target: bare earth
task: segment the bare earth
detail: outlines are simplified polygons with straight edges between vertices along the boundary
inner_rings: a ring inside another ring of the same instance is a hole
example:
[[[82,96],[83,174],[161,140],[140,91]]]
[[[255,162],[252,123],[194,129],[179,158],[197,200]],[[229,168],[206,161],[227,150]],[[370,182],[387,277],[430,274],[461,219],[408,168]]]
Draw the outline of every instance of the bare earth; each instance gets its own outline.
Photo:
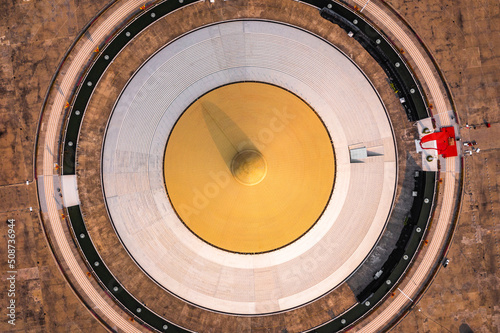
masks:
[[[464,196],[457,228],[448,255],[451,263],[445,268],[441,268],[434,281],[415,308],[394,328],[395,332],[468,332],[466,324],[475,332],[498,332],[500,325],[499,273],[500,261],[499,208],[500,152],[500,3],[495,0],[474,1],[393,0],[389,2],[409,23],[428,47],[441,69],[451,90],[462,125],[462,141],[476,140],[481,151],[465,158]],[[0,301],[1,309],[0,332],[102,332],[106,331],[74,294],[54,261],[39,219],[36,186],[33,182],[33,160],[36,132],[40,111],[51,79],[61,59],[79,32],[108,1],[96,0],[63,0],[59,1],[35,0],[0,1],[0,213],[2,224],[0,255]],[[16,326],[7,324],[8,285],[7,246],[7,219],[15,219],[17,272],[16,291]],[[466,130],[465,123],[477,126]],[[491,123],[491,128],[485,127],[485,122]]]

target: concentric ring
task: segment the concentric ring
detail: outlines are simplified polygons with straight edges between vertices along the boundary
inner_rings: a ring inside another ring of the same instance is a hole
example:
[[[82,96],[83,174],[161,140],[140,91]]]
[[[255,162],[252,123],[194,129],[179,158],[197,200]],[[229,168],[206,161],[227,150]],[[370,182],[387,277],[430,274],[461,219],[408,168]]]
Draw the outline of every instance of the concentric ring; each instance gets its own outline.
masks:
[[[196,30],[169,44],[143,65],[127,85],[116,105],[108,126],[103,153],[103,183],[108,208],[115,228],[125,247],[144,272],[165,289],[197,305],[217,311],[244,314],[260,314],[287,310],[311,301],[337,286],[355,270],[371,250],[384,227],[391,209],[396,180],[395,145],[391,127],[383,105],[376,92],[363,74],[346,56],[320,38],[291,26],[272,22],[247,20],[221,23]],[[337,174],[335,188],[323,213],[312,229],[290,245],[278,250],[249,257],[222,251],[202,241],[185,228],[170,205],[163,183],[163,151],[172,128],[186,108],[201,95],[231,82],[261,81],[280,86],[303,99],[316,111],[328,130],[336,151]],[[351,163],[350,150],[357,147],[379,152],[360,163]],[[315,261],[313,269],[289,276],[306,261]],[[238,279],[222,278],[221,269],[228,276],[238,276]],[[338,243],[338,235],[342,235],[343,241]]]
[[[349,32],[349,36],[364,37],[366,42],[375,44],[399,66],[390,74],[403,75],[405,82],[397,81],[397,88],[409,83],[412,94],[419,91],[419,84],[399,53],[380,32],[372,28],[364,16],[339,4],[327,1],[302,3],[281,1],[267,5],[259,1],[209,3],[187,0],[180,2],[162,2],[146,10],[132,1],[120,2],[108,17],[103,14],[87,32],[75,45],[59,71],[49,92],[40,124],[37,163],[38,171],[38,187],[44,224],[49,231],[51,240],[56,240],[55,252],[62,251],[63,264],[69,264],[68,279],[77,282],[78,290],[93,309],[98,305],[105,320],[127,331],[137,331],[137,326],[121,317],[108,298],[97,294],[71,255],[71,240],[63,239],[58,209],[62,208],[71,223],[71,230],[78,236],[74,240],[90,264],[87,269],[93,273],[112,299],[120,303],[136,319],[160,331],[185,329],[196,331],[209,327],[219,330],[240,331],[263,328],[279,331],[299,331],[308,330],[327,324],[328,328],[336,331],[354,323],[364,315],[392,289],[392,285],[374,286],[370,301],[365,302],[353,287],[351,278],[326,295],[292,310],[266,316],[230,316],[201,308],[163,291],[142,273],[122,248],[110,224],[101,198],[99,178],[99,159],[102,130],[118,92],[136,68],[161,46],[158,41],[168,42],[194,28],[226,19],[253,17],[272,19],[295,24],[342,45],[342,49],[361,51],[356,61],[366,61],[363,50],[345,41],[350,39],[339,35],[339,29],[318,18],[318,9],[334,9],[338,16],[332,22],[342,27],[356,25],[363,31]],[[379,4],[362,2],[364,13],[387,29],[396,42],[408,51],[410,62],[425,81],[424,86],[436,100],[437,116],[446,124],[448,120],[441,87],[429,71],[415,38],[402,32]],[[419,232],[411,233],[401,232],[400,237],[409,237],[408,247],[396,257],[390,282],[398,281],[404,274],[411,259],[418,249],[433,209],[432,201],[435,173],[425,172],[423,178],[423,191],[415,201],[412,208],[421,213],[418,219],[412,217],[412,223],[417,223]],[[451,211],[450,205],[452,193],[455,188],[453,161],[446,164],[446,172],[443,176],[446,199],[437,221],[437,234],[431,235],[433,244],[427,252],[423,247],[425,257],[416,274],[411,273],[408,279],[416,278],[417,284],[401,285],[402,291],[411,295],[418,295],[421,284],[428,280],[421,273],[429,271],[428,265],[437,255]],[[381,326],[397,317],[398,311],[407,307],[407,300],[399,293],[394,302],[371,322],[368,329]],[[407,98],[415,104],[405,108],[409,119],[421,119],[428,116],[424,98],[418,93]],[[300,279],[299,274],[324,263],[305,258],[287,272],[289,278]],[[373,62],[368,61],[369,74],[384,97],[384,102],[392,100],[382,83],[385,76],[372,68]],[[70,118],[60,137],[64,138],[59,146],[56,131],[65,114]],[[64,205],[59,204],[52,191],[61,180]],[[390,104],[391,116],[398,116],[399,104]],[[345,151],[364,150],[359,144],[349,145]],[[222,270],[223,276],[236,279],[241,277]],[[382,156],[378,147],[366,156]],[[240,260],[226,260],[233,266],[241,265]],[[195,248],[192,253],[204,255],[205,253]],[[424,195],[426,199],[424,205],[418,202]],[[337,239],[332,237],[330,241],[335,247]],[[331,253],[327,253],[324,260],[331,259]],[[74,193],[78,179],[78,191]],[[355,280],[364,274],[356,274]]]

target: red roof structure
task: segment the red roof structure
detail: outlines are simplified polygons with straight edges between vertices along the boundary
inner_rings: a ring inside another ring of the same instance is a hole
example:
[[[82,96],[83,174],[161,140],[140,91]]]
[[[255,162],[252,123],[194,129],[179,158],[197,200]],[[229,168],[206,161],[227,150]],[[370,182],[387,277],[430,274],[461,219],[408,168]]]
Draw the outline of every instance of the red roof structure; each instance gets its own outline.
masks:
[[[454,157],[458,155],[456,143],[455,138],[455,132],[454,127],[450,126],[451,127],[445,127],[441,128],[441,132],[435,132],[427,135],[422,138],[420,142],[420,146],[424,149],[437,149],[438,153],[445,158],[450,157]],[[436,141],[437,148],[424,148],[421,144],[432,141]]]

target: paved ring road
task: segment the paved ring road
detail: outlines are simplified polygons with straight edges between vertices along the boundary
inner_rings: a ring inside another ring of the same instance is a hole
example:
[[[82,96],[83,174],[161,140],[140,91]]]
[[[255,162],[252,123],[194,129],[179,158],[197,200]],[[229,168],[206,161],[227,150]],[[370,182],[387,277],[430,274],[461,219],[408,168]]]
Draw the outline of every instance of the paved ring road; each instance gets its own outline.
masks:
[[[72,58],[71,64],[66,72],[59,88],[62,94],[58,94],[50,108],[44,110],[41,142],[43,143],[43,153],[42,164],[38,163],[38,176],[44,176],[43,194],[47,207],[47,221],[54,233],[56,244],[76,281],[89,299],[98,307],[108,320],[122,330],[128,332],[140,332],[138,328],[126,319],[108,303],[92,285],[87,276],[78,264],[76,260],[61,226],[62,218],[55,199],[54,182],[59,175],[54,166],[58,158],[51,153],[59,150],[59,131],[66,102],[65,96],[70,96],[82,68],[86,66],[95,49],[95,45],[101,45],[110,33],[132,15],[140,11],[139,8],[146,2],[134,0],[120,2],[113,7],[113,11],[92,33],[92,40],[88,39]],[[460,171],[460,165],[457,157],[445,160],[444,170],[441,174],[443,190],[443,202],[438,216],[435,216],[436,231],[430,241],[429,246],[422,261],[411,278],[412,283],[407,284],[384,311],[361,330],[368,332],[376,331],[392,318],[409,303],[408,297],[413,298],[421,285],[425,282],[430,270],[439,257],[443,244],[446,240],[448,227],[452,222],[454,208],[456,204],[456,180]],[[451,117],[445,101],[445,93],[440,86],[425,60],[424,56],[412,40],[382,8],[372,1],[356,1],[357,5],[362,8],[362,13],[372,17],[381,22],[383,30],[392,33],[407,52],[407,57],[413,60],[422,74],[422,78],[429,88],[429,92],[435,102],[436,113],[434,117],[443,125],[455,125],[455,118]]]

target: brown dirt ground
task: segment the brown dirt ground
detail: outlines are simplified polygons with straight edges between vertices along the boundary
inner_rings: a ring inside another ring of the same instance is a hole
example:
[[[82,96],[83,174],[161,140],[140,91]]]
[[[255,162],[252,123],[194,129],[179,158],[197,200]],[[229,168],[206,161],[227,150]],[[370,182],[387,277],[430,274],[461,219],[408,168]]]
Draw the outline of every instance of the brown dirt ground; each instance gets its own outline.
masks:
[[[500,247],[499,225],[500,141],[500,84],[500,3],[495,0],[442,0],[389,0],[390,4],[409,22],[433,54],[450,87],[462,124],[476,125],[476,129],[462,129],[463,140],[476,140],[481,152],[465,158],[465,194],[457,229],[448,254],[450,261],[448,268],[441,268],[433,283],[418,304],[393,331],[400,332],[466,332],[466,324],[475,332],[498,332],[500,325],[499,287]],[[15,327],[7,324],[5,319],[7,262],[0,259],[0,267],[2,283],[0,331],[17,332],[104,332],[104,328],[94,319],[67,285],[53,258],[40,225],[33,174],[33,152],[38,118],[48,86],[60,60],[81,29],[109,1],[105,0],[63,0],[59,1],[37,0],[5,0],[0,2],[0,216],[2,221],[12,218],[16,219],[17,249],[17,318]],[[2,226],[0,256],[6,258],[6,225],[3,221]],[[485,120],[492,124],[491,129],[484,126]]]

